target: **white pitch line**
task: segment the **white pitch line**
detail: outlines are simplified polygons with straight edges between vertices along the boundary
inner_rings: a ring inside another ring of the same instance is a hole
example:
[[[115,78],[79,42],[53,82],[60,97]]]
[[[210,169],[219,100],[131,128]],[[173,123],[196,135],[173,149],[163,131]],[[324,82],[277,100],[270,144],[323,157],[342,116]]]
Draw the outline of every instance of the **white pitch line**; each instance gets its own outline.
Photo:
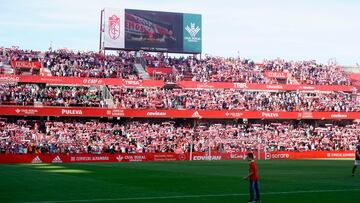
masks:
[[[79,202],[88,202],[109,201],[121,201],[140,200],[144,200],[165,199],[171,199],[192,198],[213,197],[239,196],[245,196],[249,194],[247,193],[240,193],[238,194],[220,194],[198,195],[190,195],[168,196],[164,196],[142,197],[137,197],[117,198],[97,199],[93,199],[71,200],[46,201],[28,202],[23,202],[26,203],[58,203]],[[335,192],[359,191],[360,191],[360,187],[359,189],[348,189],[326,190],[312,190],[296,191],[274,192],[261,193],[261,195],[271,195],[290,194],[311,193]]]

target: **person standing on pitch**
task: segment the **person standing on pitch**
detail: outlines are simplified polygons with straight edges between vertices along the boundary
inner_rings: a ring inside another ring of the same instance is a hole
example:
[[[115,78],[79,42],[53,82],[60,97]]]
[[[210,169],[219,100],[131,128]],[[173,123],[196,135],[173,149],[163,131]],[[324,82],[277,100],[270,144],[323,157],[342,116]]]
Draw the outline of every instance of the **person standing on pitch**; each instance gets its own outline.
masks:
[[[247,159],[249,162],[249,174],[243,178],[245,179],[243,180],[249,180],[250,186],[249,190],[250,196],[248,203],[261,202],[260,197],[260,193],[258,179],[258,171],[257,166],[255,162],[253,153],[248,153],[247,155]],[[254,189],[255,191],[255,199],[254,196]]]
[[[352,176],[356,175],[355,174],[355,171],[358,165],[359,167],[360,163],[360,140],[359,140],[355,150],[355,161],[352,171]]]

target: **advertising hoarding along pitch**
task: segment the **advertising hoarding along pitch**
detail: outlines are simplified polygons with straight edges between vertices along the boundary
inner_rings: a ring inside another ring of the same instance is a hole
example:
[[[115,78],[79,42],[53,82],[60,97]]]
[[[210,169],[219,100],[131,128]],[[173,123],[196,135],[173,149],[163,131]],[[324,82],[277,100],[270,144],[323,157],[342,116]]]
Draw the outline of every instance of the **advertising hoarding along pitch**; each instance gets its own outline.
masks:
[[[49,163],[69,163],[92,162],[136,162],[169,161],[181,161],[190,160],[190,153],[182,153],[178,154],[173,152],[167,152],[163,153],[148,153],[126,154],[119,153],[113,154],[101,153],[103,154],[91,154],[87,153],[75,154],[6,154],[0,154],[0,164],[30,163],[34,164]],[[288,159],[341,159],[348,158],[353,159],[355,156],[353,150],[348,150],[344,151],[315,151],[295,152],[289,151],[261,152],[259,157],[256,156],[255,159],[265,159],[269,160]],[[244,160],[246,156],[247,152],[235,152],[221,153],[216,151],[210,154],[206,152],[192,152],[192,160],[200,161],[219,160]]]
[[[201,53],[202,47],[202,30],[201,15],[197,14],[190,14],[152,11],[128,9],[122,9],[106,8],[101,13],[101,46],[103,49],[122,50],[138,50],[162,52],[187,53]]]

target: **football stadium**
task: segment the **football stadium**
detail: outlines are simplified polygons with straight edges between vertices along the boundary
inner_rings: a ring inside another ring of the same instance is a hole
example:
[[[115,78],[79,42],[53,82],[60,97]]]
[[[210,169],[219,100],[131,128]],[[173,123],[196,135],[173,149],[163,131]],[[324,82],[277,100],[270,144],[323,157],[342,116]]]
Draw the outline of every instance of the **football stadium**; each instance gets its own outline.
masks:
[[[292,3],[280,0],[255,2],[233,1],[184,2],[144,1],[33,1],[24,7],[24,2],[16,0],[2,5],[0,38],[0,202],[41,203],[98,202],[189,202],[202,203],[233,202],[356,203],[360,202],[360,103],[359,28],[358,24],[360,4],[355,1],[301,1]]]

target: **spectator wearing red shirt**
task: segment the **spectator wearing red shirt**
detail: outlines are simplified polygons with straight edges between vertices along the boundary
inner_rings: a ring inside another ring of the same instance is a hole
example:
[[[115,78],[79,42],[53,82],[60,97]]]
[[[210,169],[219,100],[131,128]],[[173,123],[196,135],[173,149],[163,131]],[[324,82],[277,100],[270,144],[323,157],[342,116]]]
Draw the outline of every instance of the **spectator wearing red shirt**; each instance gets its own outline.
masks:
[[[255,162],[253,153],[248,153],[247,155],[247,159],[250,163],[249,164],[249,174],[243,178],[245,179],[243,180],[249,180],[250,186],[249,190],[250,198],[248,202],[249,203],[261,202],[260,197],[260,193],[258,179],[258,171],[257,166]],[[254,196],[254,189],[255,191],[255,199]]]

